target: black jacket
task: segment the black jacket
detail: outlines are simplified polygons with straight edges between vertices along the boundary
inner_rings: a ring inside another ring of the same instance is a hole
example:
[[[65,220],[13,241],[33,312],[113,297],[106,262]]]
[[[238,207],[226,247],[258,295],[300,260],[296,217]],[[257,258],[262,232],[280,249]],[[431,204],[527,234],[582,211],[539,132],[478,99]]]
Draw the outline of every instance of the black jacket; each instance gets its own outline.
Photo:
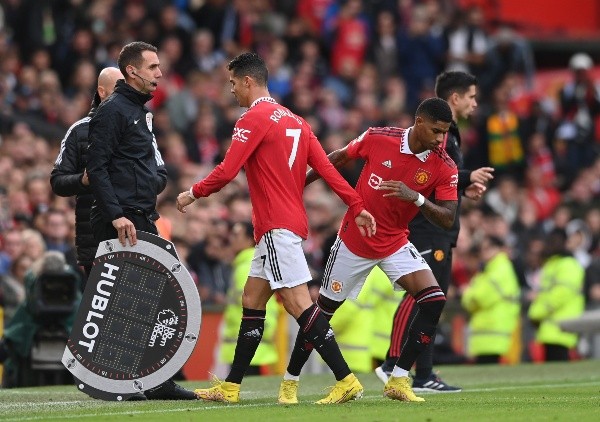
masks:
[[[65,197],[76,196],[76,222],[75,226],[76,232],[75,242],[77,255],[78,265],[87,266],[91,265],[95,256],[97,245],[94,239],[90,223],[90,214],[93,201],[93,196],[90,187],[82,184],[82,179],[87,162],[86,158],[88,145],[88,136],[89,122],[96,109],[92,107],[88,116],[74,123],[68,130],[61,143],[60,150],[50,177],[50,181],[54,194]]]
[[[450,242],[455,247],[460,227],[459,215],[461,196],[466,188],[471,184],[470,179],[471,171],[463,168],[464,164],[460,146],[461,142],[460,134],[456,123],[452,121],[447,137],[445,149],[448,154],[456,164],[458,168],[458,205],[454,223],[451,229],[446,230],[430,222],[420,211],[409,224],[409,240],[417,238],[430,237],[443,238]],[[436,195],[433,192],[429,200],[434,201]]]
[[[157,195],[166,187],[167,173],[152,130],[153,114],[143,105],[153,97],[135,90],[123,80],[119,80],[116,85],[115,92],[101,104],[89,124],[89,137],[90,141],[87,170],[95,200],[92,210],[92,222],[97,221],[110,222],[127,214],[142,213],[152,220],[157,219],[156,204]]]

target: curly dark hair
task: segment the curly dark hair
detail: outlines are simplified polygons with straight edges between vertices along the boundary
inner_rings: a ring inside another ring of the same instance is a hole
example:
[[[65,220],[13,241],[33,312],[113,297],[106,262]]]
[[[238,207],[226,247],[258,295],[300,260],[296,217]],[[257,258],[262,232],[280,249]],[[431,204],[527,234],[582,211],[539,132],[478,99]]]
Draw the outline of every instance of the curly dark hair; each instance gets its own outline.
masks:
[[[450,107],[446,101],[440,98],[429,98],[420,103],[417,109],[415,115],[416,116],[426,117],[433,122],[440,121],[447,123],[451,123],[453,121],[452,114]]]
[[[250,52],[246,52],[239,55],[229,62],[227,69],[233,72],[234,78],[248,76],[255,80],[259,86],[266,86],[268,78],[268,69],[263,59],[258,54]]]

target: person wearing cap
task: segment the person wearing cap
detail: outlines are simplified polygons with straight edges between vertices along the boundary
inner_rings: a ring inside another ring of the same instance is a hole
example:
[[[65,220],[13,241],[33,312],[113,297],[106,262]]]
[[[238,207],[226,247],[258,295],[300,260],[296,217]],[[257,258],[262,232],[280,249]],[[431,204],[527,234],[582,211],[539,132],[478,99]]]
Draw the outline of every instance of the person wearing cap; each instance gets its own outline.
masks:
[[[579,52],[573,55],[569,61],[569,67],[572,72],[573,78],[563,86],[560,92],[561,122],[557,129],[556,135],[567,141],[567,149],[569,168],[569,173],[574,173],[583,167],[591,165],[598,155],[595,141],[597,129],[594,122],[600,114],[600,85],[594,81],[590,72],[594,64],[589,54]]]

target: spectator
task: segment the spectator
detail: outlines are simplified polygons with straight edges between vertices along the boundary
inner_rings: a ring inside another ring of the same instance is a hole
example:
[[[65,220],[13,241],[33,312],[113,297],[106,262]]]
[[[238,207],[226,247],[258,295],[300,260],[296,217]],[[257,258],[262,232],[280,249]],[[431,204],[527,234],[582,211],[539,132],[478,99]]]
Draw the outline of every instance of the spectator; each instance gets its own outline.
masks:
[[[0,239],[2,247],[0,250],[0,275],[7,274],[10,270],[11,266],[16,259],[21,255],[24,250],[24,244],[21,231],[16,229],[10,229],[3,233],[3,235]]]
[[[509,224],[513,224],[516,221],[518,213],[520,201],[519,194],[520,196],[519,187],[516,179],[511,175],[503,175],[497,179],[496,186],[489,190],[484,197],[485,204],[497,214],[502,216]]]
[[[459,9],[455,11],[454,20],[451,25],[447,34],[448,49],[446,63],[446,70],[467,72],[473,74],[479,78],[481,75],[484,62],[489,43],[487,35],[483,27],[484,17],[482,10],[479,7],[473,6],[465,11]]]
[[[494,87],[500,85],[505,78],[511,74],[516,74],[524,78],[527,89],[533,89],[533,82],[535,70],[532,51],[528,41],[519,36],[512,28],[505,26],[499,28],[493,36],[486,54],[485,63],[485,68],[482,74],[481,81],[483,90],[488,93],[493,91]]]
[[[196,273],[199,293],[203,304],[224,306],[227,302],[226,297],[227,292],[230,287],[231,273],[232,269],[228,262],[232,260],[229,258],[230,252],[227,244],[227,240],[218,233],[212,232],[207,235],[203,242],[192,247],[187,259],[191,269]],[[211,224],[228,224],[223,220],[213,220]]]
[[[410,21],[407,27],[401,26],[398,38],[399,69],[407,87],[406,104],[407,111],[411,112],[415,110],[421,99],[433,95],[435,78],[441,71],[445,53],[445,41],[442,34],[434,33],[431,29],[431,24],[425,7],[421,5],[414,7]]]
[[[525,150],[522,142],[520,120],[518,116],[510,109],[509,104],[511,90],[512,76],[504,79],[493,88],[491,107],[481,117],[478,129],[477,149],[473,151],[471,156],[466,158],[468,166],[479,167],[485,165],[493,167],[498,177],[504,174],[509,174],[521,180],[525,166]]]
[[[13,261],[9,272],[5,274],[0,275],[0,306],[4,311],[4,321],[0,321],[6,327],[14,315],[18,307],[25,300],[25,275],[34,261],[26,255],[22,255]]]
[[[570,58],[569,67],[573,76],[573,80],[565,84],[561,89],[559,95],[561,110],[561,121],[557,131],[559,137],[566,140],[571,175],[580,168],[590,166],[598,155],[598,149],[594,142],[597,137],[596,119],[600,114],[600,85],[593,80],[590,71],[593,66],[593,62],[590,56],[585,53],[577,53]]]

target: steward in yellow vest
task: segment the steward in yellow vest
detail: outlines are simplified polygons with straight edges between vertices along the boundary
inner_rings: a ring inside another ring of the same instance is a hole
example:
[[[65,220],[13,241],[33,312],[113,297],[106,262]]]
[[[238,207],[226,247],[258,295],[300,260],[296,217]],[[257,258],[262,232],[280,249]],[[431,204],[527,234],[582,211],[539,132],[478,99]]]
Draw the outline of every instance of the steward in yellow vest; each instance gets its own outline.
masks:
[[[544,345],[546,361],[569,360],[569,349],[575,347],[578,339],[577,334],[563,331],[559,327],[559,321],[579,317],[584,311],[585,301],[583,292],[584,276],[584,269],[575,258],[566,251],[566,233],[561,229],[555,229],[549,236],[545,245],[544,254],[547,258],[541,269],[539,293],[533,301],[529,309],[528,315],[535,325],[539,326],[536,336],[536,341]]]
[[[462,305],[470,314],[468,349],[469,355],[475,357],[476,363],[499,363],[500,357],[509,351],[512,335],[518,325],[520,313],[520,289],[516,273],[507,253],[504,249],[504,241],[494,236],[489,236],[483,239],[480,248],[480,256],[485,265],[482,271],[474,276],[463,293],[461,301]]]

